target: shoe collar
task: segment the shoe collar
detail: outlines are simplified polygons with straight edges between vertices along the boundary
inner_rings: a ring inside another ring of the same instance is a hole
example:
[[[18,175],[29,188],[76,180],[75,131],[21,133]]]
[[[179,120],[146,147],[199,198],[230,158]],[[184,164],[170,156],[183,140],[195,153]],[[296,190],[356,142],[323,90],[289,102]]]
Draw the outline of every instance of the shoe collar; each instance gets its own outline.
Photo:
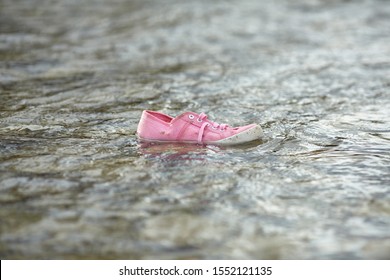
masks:
[[[199,115],[199,114],[192,112],[188,111],[190,112],[185,112],[181,114],[173,119],[171,121],[172,124],[177,121],[181,119],[187,122],[193,122],[193,121],[198,119]],[[193,118],[190,117],[193,116]]]

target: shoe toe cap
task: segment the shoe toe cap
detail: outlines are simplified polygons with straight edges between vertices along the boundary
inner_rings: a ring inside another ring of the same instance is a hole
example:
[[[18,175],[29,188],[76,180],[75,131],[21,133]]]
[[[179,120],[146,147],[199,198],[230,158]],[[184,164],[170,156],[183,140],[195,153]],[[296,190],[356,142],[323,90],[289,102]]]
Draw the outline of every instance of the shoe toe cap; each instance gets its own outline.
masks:
[[[233,135],[217,142],[221,144],[231,145],[240,144],[256,140],[262,138],[264,134],[263,133],[261,126],[257,124],[253,124],[245,126],[238,128]]]

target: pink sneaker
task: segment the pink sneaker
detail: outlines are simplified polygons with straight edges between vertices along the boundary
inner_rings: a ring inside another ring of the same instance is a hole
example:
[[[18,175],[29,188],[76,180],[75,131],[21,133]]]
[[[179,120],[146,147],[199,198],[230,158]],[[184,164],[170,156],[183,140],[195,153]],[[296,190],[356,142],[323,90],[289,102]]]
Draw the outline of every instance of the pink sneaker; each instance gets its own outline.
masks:
[[[150,142],[168,142],[191,143],[203,144],[226,145],[232,145],[246,143],[263,137],[263,132],[260,126],[256,124],[252,124],[240,127],[231,127],[226,124],[220,124],[210,121],[204,113],[198,114],[191,112],[186,112],[175,118],[159,112],[145,110],[142,114],[137,130],[137,136],[141,141]]]

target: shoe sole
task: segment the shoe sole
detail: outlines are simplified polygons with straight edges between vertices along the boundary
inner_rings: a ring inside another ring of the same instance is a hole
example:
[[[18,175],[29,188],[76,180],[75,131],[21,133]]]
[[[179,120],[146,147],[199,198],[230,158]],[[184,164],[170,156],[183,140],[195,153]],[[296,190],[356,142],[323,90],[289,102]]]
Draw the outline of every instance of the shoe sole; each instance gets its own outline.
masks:
[[[262,129],[259,125],[255,125],[255,126],[230,137],[216,141],[208,141],[201,144],[206,145],[219,145],[223,146],[236,145],[247,143],[262,138],[264,135]],[[198,142],[196,141],[179,141],[163,140],[159,140],[149,139],[143,138],[138,135],[137,134],[138,139],[143,142],[152,143],[179,143],[194,144],[198,144]]]

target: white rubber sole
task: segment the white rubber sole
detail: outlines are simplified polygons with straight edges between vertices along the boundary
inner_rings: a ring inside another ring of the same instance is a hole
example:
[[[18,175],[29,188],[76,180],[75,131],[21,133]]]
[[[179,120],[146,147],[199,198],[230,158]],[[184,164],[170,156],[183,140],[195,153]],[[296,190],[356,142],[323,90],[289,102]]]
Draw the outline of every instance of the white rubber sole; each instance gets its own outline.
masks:
[[[215,141],[204,142],[203,144],[208,145],[218,145],[222,146],[237,145],[242,144],[261,139],[264,136],[263,131],[259,124],[255,126],[242,132],[227,138],[221,140]],[[137,134],[138,139],[143,142],[154,143],[179,143],[198,144],[197,141],[169,141],[159,140],[147,139],[143,138],[138,135]]]

